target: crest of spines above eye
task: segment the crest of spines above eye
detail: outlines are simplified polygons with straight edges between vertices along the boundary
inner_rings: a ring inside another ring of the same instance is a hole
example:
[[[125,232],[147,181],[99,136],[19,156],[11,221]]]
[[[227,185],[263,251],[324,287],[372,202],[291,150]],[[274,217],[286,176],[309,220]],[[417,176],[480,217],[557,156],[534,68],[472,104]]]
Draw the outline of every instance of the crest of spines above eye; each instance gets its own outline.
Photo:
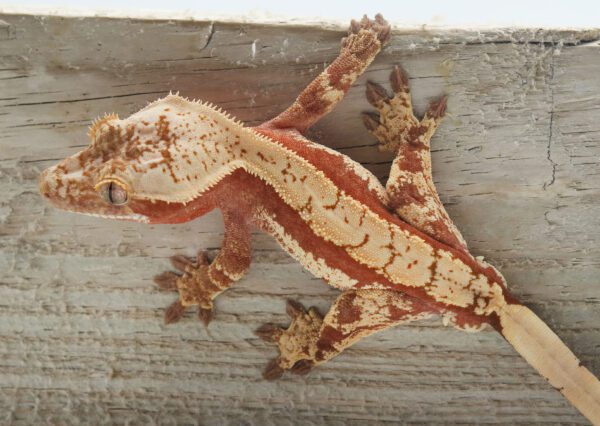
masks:
[[[244,127],[243,123],[220,107],[210,102],[197,99],[191,99],[179,95],[179,92],[174,92],[170,91],[168,95],[163,98],[148,102],[146,106],[142,110],[146,110],[159,103],[166,100],[170,97],[185,101],[185,102],[209,109],[226,119],[232,121],[234,125],[240,128]],[[114,113],[105,113],[104,116],[100,116],[94,120],[88,128],[88,135],[91,140],[95,139],[98,131],[103,124],[115,119],[118,120],[119,118],[118,114]]]
[[[105,115],[101,117],[96,118],[88,128],[88,135],[92,141],[95,137],[97,132],[101,126],[103,124],[109,121],[114,120],[118,120],[119,116],[115,113],[105,113]]]

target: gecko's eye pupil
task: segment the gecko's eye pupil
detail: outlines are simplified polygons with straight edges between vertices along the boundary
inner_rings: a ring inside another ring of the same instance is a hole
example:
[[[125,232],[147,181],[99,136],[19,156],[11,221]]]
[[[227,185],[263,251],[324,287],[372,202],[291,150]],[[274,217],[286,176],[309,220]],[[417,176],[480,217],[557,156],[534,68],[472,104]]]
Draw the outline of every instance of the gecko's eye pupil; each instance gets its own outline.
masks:
[[[118,206],[126,204],[128,200],[128,196],[127,191],[118,184],[113,182],[108,182],[103,185],[100,192],[103,199],[107,202],[113,205]]]

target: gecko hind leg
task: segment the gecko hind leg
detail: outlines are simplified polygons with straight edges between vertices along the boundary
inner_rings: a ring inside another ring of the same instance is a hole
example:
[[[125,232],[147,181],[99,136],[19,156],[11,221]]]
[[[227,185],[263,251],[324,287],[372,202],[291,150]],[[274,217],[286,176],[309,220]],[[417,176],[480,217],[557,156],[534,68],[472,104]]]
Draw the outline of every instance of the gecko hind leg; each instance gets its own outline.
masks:
[[[270,362],[265,369],[263,375],[266,379],[271,380],[278,378],[283,374],[285,370],[291,370],[297,372],[294,368],[296,364],[301,365],[303,360],[310,359],[311,355],[314,351],[314,344],[317,340],[323,322],[323,318],[316,308],[312,307],[307,310],[299,303],[288,299],[286,306],[286,311],[292,321],[288,328],[284,329],[271,324],[266,324],[256,330],[256,334],[265,341],[277,343],[279,347],[281,355]]]
[[[396,157],[392,165],[386,187],[390,202],[390,208],[402,219],[418,229],[439,241],[458,249],[467,252],[466,242],[450,218],[439,198],[432,176],[430,142],[446,111],[447,100],[445,96],[431,102],[423,118],[419,120],[414,114],[407,75],[400,66],[396,66],[389,77],[394,94],[390,97],[383,87],[375,83],[367,83],[366,95],[369,102],[378,110],[378,114],[369,112],[362,115],[365,126],[380,141],[380,149],[395,152]]]
[[[315,366],[331,359],[359,340],[378,331],[394,326],[430,316],[434,313],[420,301],[398,292],[387,290],[345,290],[334,303],[324,319],[315,308],[306,309],[300,304],[289,300],[286,310],[292,321],[287,330],[271,324],[262,325],[255,333],[265,341],[277,343],[281,355],[269,363],[263,373],[265,378],[271,380],[279,378],[287,370],[297,374],[306,374]]]

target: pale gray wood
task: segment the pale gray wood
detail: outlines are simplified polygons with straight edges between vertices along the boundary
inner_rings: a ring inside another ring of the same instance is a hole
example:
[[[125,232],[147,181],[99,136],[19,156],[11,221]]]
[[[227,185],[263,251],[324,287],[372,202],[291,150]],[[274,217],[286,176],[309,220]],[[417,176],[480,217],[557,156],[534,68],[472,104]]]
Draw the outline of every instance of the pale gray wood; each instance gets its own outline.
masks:
[[[585,423],[584,419],[494,332],[469,334],[444,327],[437,320],[389,330],[364,341],[306,377],[287,376],[275,383],[262,380],[261,371],[276,349],[255,338],[252,331],[265,322],[285,323],[284,299],[294,298],[325,311],[337,293],[307,274],[265,235],[256,235],[253,267],[247,279],[217,300],[217,317],[206,331],[190,313],[182,323],[167,327],[162,324],[163,311],[175,296],[157,291],[150,278],[169,267],[167,257],[175,253],[192,254],[202,248],[218,249],[223,232],[218,212],[183,226],[149,226],[101,220],[58,211],[45,204],[36,191],[39,171],[86,145],[86,127],[94,117],[110,110],[125,116],[170,90],[216,103],[252,125],[284,109],[304,85],[335,57],[343,31],[334,29],[199,22],[149,21],[121,19],[44,17],[4,15],[0,19],[0,423],[264,424],[463,423]],[[422,112],[428,100],[445,92],[450,95],[449,116],[434,139],[434,174],[441,196],[475,253],[484,255],[504,272],[514,293],[546,320],[595,374],[600,375],[600,61],[599,32],[521,30],[428,32],[397,30],[391,42],[338,109],[317,126],[311,136],[361,162],[383,179],[387,174],[391,156],[379,152],[360,122],[359,112],[369,108],[363,96],[366,78],[385,83],[391,66],[400,61],[409,72],[417,106]]]

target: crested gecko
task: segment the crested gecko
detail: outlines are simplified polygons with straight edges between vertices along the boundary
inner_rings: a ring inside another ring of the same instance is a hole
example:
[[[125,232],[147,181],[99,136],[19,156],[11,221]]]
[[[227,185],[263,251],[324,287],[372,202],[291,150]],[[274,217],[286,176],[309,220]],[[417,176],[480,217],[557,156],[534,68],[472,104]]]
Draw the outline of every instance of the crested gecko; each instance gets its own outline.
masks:
[[[446,97],[433,101],[422,119],[414,116],[407,75],[398,65],[389,77],[393,95],[379,85],[367,82],[367,99],[379,112],[362,114],[363,123],[379,141],[381,148],[396,153],[385,188],[368,170],[348,157],[304,137],[305,131],[336,106],[390,38],[390,25],[379,15],[352,22],[338,57],[303,90],[291,106],[276,117],[256,127],[247,127],[213,105],[170,94],[123,120],[113,113],[96,120],[89,129],[90,146],[40,174],[40,193],[58,208],[94,216],[148,223],[179,223],[195,219],[214,209],[221,209],[225,227],[223,247],[212,261],[202,252],[194,259],[175,255],[171,260],[178,273],[167,271],[154,279],[161,288],[179,292],[179,297],[165,312],[166,323],[177,322],[188,307],[197,306],[199,318],[207,325],[213,317],[213,299],[243,277],[251,262],[250,227],[254,226],[273,236],[286,251],[312,273],[342,292],[324,317],[314,308],[307,310],[297,302],[287,301],[287,311],[293,320],[287,330],[267,323],[256,331],[262,339],[278,344],[280,355],[268,364],[263,376],[275,380],[287,370],[300,375],[329,360],[360,339],[389,327],[437,315],[461,329],[475,332],[488,325],[495,329],[544,377],[592,422],[600,425],[600,383],[538,317],[508,292],[505,280],[496,268],[470,253],[464,239],[448,215],[436,191],[431,172],[430,140],[446,111]]]

